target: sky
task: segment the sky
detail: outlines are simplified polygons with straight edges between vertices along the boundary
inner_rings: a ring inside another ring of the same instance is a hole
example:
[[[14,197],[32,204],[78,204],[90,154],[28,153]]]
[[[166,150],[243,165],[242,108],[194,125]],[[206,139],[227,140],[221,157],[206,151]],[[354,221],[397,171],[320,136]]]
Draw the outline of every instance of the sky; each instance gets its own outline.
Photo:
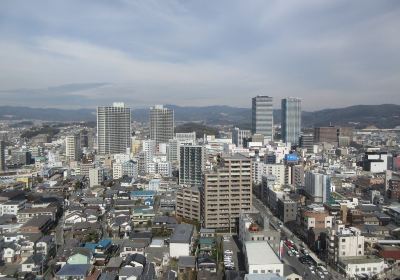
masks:
[[[400,103],[400,0],[256,0],[247,1],[223,0],[148,0],[144,1],[126,0],[53,0],[43,1],[1,0],[0,8],[0,105],[64,108],[89,108],[110,104],[114,101],[124,102],[132,108],[146,107],[155,104],[173,104],[187,106],[228,105],[238,107],[251,107],[251,97],[258,95],[273,96],[276,107],[280,107],[280,99],[289,96],[302,98],[303,110],[313,110],[362,104]]]

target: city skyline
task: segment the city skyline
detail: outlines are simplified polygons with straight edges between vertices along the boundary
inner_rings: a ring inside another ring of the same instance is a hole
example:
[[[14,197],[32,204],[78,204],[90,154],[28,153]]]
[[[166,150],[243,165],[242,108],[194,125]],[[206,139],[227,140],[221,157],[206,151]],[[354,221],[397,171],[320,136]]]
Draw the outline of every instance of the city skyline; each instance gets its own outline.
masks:
[[[190,2],[145,2],[117,1],[109,2],[89,1],[84,3],[77,1],[38,1],[34,4],[15,1],[5,1],[0,4],[0,29],[2,36],[0,43],[0,69],[4,74],[0,79],[0,99],[4,105],[67,108],[93,108],[100,104],[108,104],[117,99],[141,108],[157,103],[202,106],[215,104],[249,108],[249,98],[258,95],[269,95],[275,98],[274,107],[279,107],[279,100],[287,96],[295,96],[304,100],[304,110],[311,111],[325,108],[342,107],[357,104],[398,103],[399,73],[398,40],[397,31],[400,27],[400,5],[396,0],[355,2],[339,1],[255,2],[251,3],[221,1],[207,5]]]

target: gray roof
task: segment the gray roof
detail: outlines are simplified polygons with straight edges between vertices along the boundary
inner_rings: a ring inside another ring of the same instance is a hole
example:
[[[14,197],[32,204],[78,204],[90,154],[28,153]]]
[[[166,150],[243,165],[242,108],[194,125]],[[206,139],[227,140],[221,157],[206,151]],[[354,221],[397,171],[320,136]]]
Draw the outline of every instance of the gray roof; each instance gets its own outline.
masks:
[[[178,260],[178,267],[181,268],[195,268],[195,264],[196,260],[195,256],[180,256]]]
[[[141,267],[122,267],[119,271],[118,275],[121,276],[135,276],[137,277],[141,275],[143,270],[143,267],[139,266]]]
[[[194,226],[189,224],[180,224],[176,226],[171,237],[170,242],[171,243],[190,243],[191,238],[193,234]]]
[[[66,264],[55,274],[58,276],[86,276],[90,267],[90,265],[88,264]]]

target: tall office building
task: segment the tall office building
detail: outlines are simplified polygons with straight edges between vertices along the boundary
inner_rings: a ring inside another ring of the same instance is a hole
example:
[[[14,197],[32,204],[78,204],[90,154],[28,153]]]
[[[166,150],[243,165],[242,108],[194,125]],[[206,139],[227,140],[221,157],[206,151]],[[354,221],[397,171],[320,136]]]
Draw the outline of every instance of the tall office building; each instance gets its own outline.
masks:
[[[76,135],[72,135],[66,136],[65,141],[65,155],[68,160],[73,161],[78,161],[80,157],[80,138],[79,134],[74,134]]]
[[[198,185],[202,184],[203,180],[203,174],[205,167],[205,147],[198,145],[181,145],[180,148],[180,159],[179,180],[179,184],[184,185]]]
[[[168,143],[168,139],[169,140],[174,138],[174,114],[173,110],[163,107],[163,105],[156,105],[150,108],[150,139],[155,140],[157,145],[161,143]]]
[[[281,104],[282,122],[281,128],[282,138],[284,142],[289,143],[293,145],[299,145],[299,140],[301,129],[301,100],[297,98],[289,97],[281,100]]]
[[[252,99],[252,134],[262,134],[266,138],[273,141],[273,98],[268,96],[257,96]]]
[[[112,107],[97,107],[97,137],[98,153],[102,155],[109,154],[126,153],[126,149],[131,147],[131,112],[130,108],[125,107],[124,103],[114,103]]]
[[[0,171],[4,171],[6,167],[5,158],[5,145],[4,141],[0,140]]]
[[[201,200],[203,220],[203,226],[207,228],[226,229],[235,227],[241,211],[249,211],[252,207],[252,168],[251,159],[239,154],[236,154],[231,156],[222,158],[220,165],[216,170],[206,172],[204,175],[204,186],[201,190]]]

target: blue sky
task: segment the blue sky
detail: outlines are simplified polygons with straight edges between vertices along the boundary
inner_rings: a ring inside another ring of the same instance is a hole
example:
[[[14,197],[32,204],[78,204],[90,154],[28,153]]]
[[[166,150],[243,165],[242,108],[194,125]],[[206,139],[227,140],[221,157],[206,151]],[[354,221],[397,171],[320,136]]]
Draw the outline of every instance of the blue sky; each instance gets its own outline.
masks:
[[[0,4],[0,104],[66,108],[93,107],[121,100],[133,107],[142,107],[157,103],[200,106],[207,105],[225,105],[249,107],[251,97],[260,94],[274,96],[277,108],[281,97],[294,96],[303,98],[303,108],[307,110],[363,104],[400,103],[400,1],[394,0],[296,0],[244,1],[224,0],[214,1],[170,0],[166,1],[102,0],[62,0],[36,1],[2,0]]]

